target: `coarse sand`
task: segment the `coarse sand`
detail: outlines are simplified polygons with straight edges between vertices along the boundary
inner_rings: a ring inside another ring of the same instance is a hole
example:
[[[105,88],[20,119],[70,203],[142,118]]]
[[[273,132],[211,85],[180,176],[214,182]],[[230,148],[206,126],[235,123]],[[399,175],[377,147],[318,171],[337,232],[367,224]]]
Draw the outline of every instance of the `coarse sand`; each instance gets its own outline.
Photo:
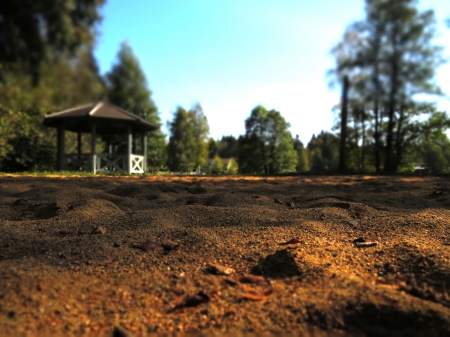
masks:
[[[0,334],[6,336],[74,336],[140,336],[169,334],[200,336],[220,335],[229,336],[445,336],[450,336],[450,179],[445,177],[367,176],[230,177],[158,177],[150,176],[128,177],[111,176],[75,177],[2,175],[0,179]]]

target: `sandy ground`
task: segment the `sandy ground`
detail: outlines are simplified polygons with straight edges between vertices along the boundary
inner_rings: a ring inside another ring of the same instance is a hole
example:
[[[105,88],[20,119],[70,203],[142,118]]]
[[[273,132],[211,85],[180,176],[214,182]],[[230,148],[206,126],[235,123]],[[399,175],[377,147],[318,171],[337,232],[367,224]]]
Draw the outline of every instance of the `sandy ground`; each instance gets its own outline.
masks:
[[[119,336],[133,333],[139,336],[175,332],[211,335],[221,333],[231,336],[266,333],[314,336],[441,336],[450,335],[450,210],[450,182],[448,178],[421,177],[382,177],[360,176],[266,178],[224,177],[158,177],[44,177],[0,176],[0,330],[2,335],[62,335]]]

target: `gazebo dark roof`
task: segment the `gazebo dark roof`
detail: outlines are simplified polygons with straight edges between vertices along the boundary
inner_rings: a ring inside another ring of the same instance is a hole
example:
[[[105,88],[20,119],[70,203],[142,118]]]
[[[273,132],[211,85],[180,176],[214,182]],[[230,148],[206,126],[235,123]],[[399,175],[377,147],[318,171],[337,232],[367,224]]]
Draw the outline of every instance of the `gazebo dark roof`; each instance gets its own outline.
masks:
[[[90,104],[69,109],[49,115],[45,116],[44,125],[50,127],[57,127],[64,123],[64,129],[76,132],[91,132],[91,125],[95,122],[98,134],[108,134],[127,133],[128,127],[132,126],[134,132],[144,132],[158,129],[159,127],[140,117],[111,104],[103,102],[93,104]]]

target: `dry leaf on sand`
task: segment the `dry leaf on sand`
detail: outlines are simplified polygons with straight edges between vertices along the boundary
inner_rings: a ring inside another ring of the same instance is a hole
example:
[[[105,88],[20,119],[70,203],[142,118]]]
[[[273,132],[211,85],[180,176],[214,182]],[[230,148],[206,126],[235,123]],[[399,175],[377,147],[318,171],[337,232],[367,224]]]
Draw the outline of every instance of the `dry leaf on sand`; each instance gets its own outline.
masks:
[[[270,298],[273,292],[273,291],[271,288],[270,290],[263,292],[254,290],[250,290],[240,296],[240,299],[246,300],[257,301],[266,300]]]
[[[173,241],[167,240],[162,243],[162,247],[167,250],[173,250],[179,247],[179,243]]]
[[[259,284],[263,283],[266,284],[270,284],[270,281],[266,279],[262,276],[258,276],[251,275],[247,276],[243,276],[239,278],[239,282],[242,283],[248,283]]]
[[[207,271],[217,275],[230,275],[236,272],[235,271],[233,268],[232,268],[216,264],[208,264],[207,267]]]
[[[295,244],[300,243],[300,240],[296,238],[292,238],[292,239],[285,242],[279,243],[279,245],[284,245]]]
[[[152,241],[146,241],[146,242],[139,244],[134,244],[133,243],[132,248],[136,248],[145,251],[161,251],[163,250],[163,246],[160,244],[156,242]]]
[[[172,308],[167,311],[167,313],[170,313],[180,309],[191,307],[194,307],[204,303],[208,303],[210,301],[210,297],[208,295],[201,291],[200,290],[197,294],[188,296],[181,302],[176,305]]]

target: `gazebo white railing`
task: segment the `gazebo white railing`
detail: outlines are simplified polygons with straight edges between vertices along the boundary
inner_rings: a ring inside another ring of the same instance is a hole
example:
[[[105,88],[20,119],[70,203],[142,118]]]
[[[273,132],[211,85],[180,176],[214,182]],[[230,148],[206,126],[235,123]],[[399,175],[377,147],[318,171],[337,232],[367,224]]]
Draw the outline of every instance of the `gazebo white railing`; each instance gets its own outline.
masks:
[[[96,164],[95,171],[103,173],[108,172],[114,171],[119,172],[127,172],[126,159],[126,155],[110,154],[95,154],[95,162]]]
[[[96,154],[82,154],[80,159],[77,154],[64,155],[64,159],[63,170],[77,170],[88,171],[93,167],[92,162],[95,162],[95,172],[100,173],[123,172],[127,172],[141,174],[145,173],[145,166],[144,164],[145,156],[132,154],[128,163],[126,154],[115,154],[100,153]],[[128,169],[130,166],[130,172]]]
[[[130,157],[130,161],[129,164],[131,168],[131,173],[144,173],[145,167],[145,162],[144,164],[145,156],[137,155],[133,155],[133,153]]]

